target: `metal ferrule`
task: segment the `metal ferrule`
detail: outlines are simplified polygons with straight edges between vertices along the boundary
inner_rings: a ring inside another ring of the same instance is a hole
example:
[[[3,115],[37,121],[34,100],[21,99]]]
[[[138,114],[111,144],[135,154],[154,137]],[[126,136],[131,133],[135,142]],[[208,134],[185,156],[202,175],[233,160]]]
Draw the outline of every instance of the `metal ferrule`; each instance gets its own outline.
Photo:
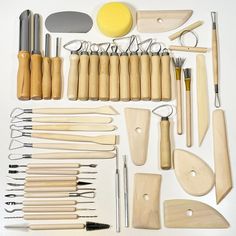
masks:
[[[218,84],[215,84],[214,87],[215,93],[218,93],[219,92],[219,88]]]
[[[29,143],[24,143],[23,146],[26,147],[32,148],[33,146],[33,144]]]
[[[26,130],[32,130],[32,125],[26,125],[28,126],[24,126],[22,127]]]
[[[25,113],[32,114],[33,113],[33,109],[24,109],[23,112]]]
[[[25,137],[31,137],[31,133],[26,132],[22,132],[22,136]]]
[[[28,158],[32,158],[32,154],[23,154],[22,157],[26,159]]]

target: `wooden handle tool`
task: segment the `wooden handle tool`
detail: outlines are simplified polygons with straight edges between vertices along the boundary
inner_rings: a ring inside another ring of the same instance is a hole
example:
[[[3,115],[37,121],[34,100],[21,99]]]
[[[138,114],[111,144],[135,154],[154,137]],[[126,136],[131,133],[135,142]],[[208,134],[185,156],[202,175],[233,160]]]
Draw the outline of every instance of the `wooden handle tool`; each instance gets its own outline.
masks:
[[[23,185],[26,187],[37,187],[35,188],[40,187],[76,187],[77,185],[77,181],[48,181],[42,182],[44,181],[39,182],[35,181],[28,181]]]
[[[171,45],[170,47],[169,45],[169,50],[174,51],[192,52],[197,53],[206,53],[208,50],[208,48],[202,47],[197,47],[183,46],[179,46]]]
[[[81,172],[77,170],[60,170],[48,169],[48,170],[32,168],[33,169],[27,169],[26,172],[27,174],[40,175],[77,175]],[[73,191],[72,189],[71,191]]]
[[[66,192],[51,192],[47,191],[49,192],[41,192],[43,193],[36,192],[32,192],[24,193],[24,198],[63,198],[76,197],[93,198],[95,197],[95,192],[93,191],[88,191],[79,193],[77,192],[70,193]]]
[[[81,203],[74,200],[25,200],[22,202],[23,206],[65,206],[69,205],[70,206],[75,205]]]
[[[24,220],[72,220],[77,219],[80,217],[76,214],[26,214],[23,216]],[[30,229],[37,229],[42,230],[43,227],[42,226],[40,227],[34,227]],[[54,228],[50,228],[53,229],[57,229],[62,227],[56,227]],[[44,229],[49,229],[49,227],[48,227]],[[77,229],[82,229],[78,227]],[[64,230],[64,227],[63,228]]]
[[[157,53],[152,53],[151,58],[151,100],[154,101],[160,101],[162,97],[162,93],[161,76],[161,58],[159,54],[159,53],[155,52]]]
[[[37,176],[29,175],[25,177],[25,181],[27,182],[31,182],[32,184],[32,182],[51,181],[76,181],[78,180],[78,176]]]
[[[163,50],[163,52],[161,58],[161,65],[162,67],[161,72],[161,76],[162,82],[161,80],[162,92],[162,99],[163,101],[167,101],[171,100],[171,82],[170,65],[170,59],[169,52],[167,50]]]
[[[96,190],[93,188],[85,188],[81,189],[75,186],[71,186],[65,187],[66,186],[60,187],[53,187],[49,186],[51,187],[24,187],[24,191],[27,193],[30,192],[28,193],[33,193],[33,192],[37,193],[38,191],[38,193],[49,192],[75,192],[79,190]]]
[[[99,96],[99,57],[98,50],[94,51],[91,51],[89,59],[89,99],[92,100],[98,100]],[[92,44],[91,47],[93,46]]]
[[[47,168],[78,168],[86,166],[89,167],[96,167],[94,166],[90,166],[90,164],[86,165],[78,163],[31,163],[27,164],[27,167],[30,168],[44,168],[42,169]]]

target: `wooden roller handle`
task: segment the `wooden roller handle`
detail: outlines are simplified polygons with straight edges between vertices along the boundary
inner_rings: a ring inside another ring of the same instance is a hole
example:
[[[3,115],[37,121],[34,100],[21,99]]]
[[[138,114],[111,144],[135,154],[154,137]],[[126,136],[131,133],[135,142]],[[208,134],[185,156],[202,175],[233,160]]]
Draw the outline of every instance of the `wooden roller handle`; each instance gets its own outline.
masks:
[[[67,96],[69,100],[77,100],[78,94],[78,90],[79,72],[79,55],[77,54],[71,54],[70,57],[70,65],[69,69],[68,84]]]
[[[78,163],[30,163],[26,166],[29,168],[79,168],[80,166],[80,164]]]
[[[129,69],[129,59],[128,55],[121,55],[120,58],[120,100],[123,101],[129,101],[130,99],[130,86]]]
[[[212,30],[212,52],[213,68],[213,72],[214,84],[217,85],[218,83],[218,45],[217,36],[217,32],[216,30]]]
[[[154,101],[160,101],[162,96],[161,91],[161,59],[159,55],[152,55],[151,58],[151,100]]]
[[[77,186],[77,181],[39,181],[41,182],[33,181],[28,181],[25,183],[25,187],[73,187]]]
[[[140,56],[140,60],[141,76],[141,100],[150,100],[151,98],[151,82],[150,65],[150,58],[148,54],[144,54]]]
[[[208,48],[202,47],[193,47],[181,46],[177,46],[171,45],[170,47],[169,45],[169,50],[176,51],[192,52],[201,53],[206,53],[208,50]]]
[[[88,100],[89,94],[89,55],[87,54],[82,54],[81,56],[80,54],[79,72],[79,79],[78,94],[78,98],[81,100]]]
[[[42,66],[42,70],[43,74],[42,79],[42,95],[43,99],[51,99],[52,84],[51,71],[51,59],[48,57],[44,57],[43,59]]]
[[[49,181],[77,181],[78,179],[78,177],[76,176],[26,176],[25,179],[26,182],[31,181],[29,182],[36,181],[34,182]]]
[[[183,132],[182,125],[182,96],[181,85],[181,81],[179,78],[177,81],[176,79],[176,84],[177,100],[177,132],[180,136]]]
[[[69,197],[69,193],[65,192],[64,193],[62,192],[47,192],[39,193],[32,192],[28,193],[24,193],[24,197],[27,198],[67,198]]]
[[[192,142],[191,125],[191,92],[187,90],[186,93],[186,143],[187,147],[191,147],[192,146]]]
[[[23,206],[51,206],[58,205],[56,206],[71,205],[76,205],[77,203],[77,201],[73,200],[24,200],[23,202]]]
[[[98,100],[99,96],[98,91],[99,93],[99,55],[95,54],[91,54],[90,56],[89,67],[89,99],[92,100]]]
[[[31,78],[30,76],[31,82],[31,99],[35,100],[39,100],[42,99],[42,56],[38,54],[34,54],[32,55],[31,56]]]
[[[113,101],[119,101],[120,97],[120,81],[119,74],[119,56],[117,55],[111,55],[110,58],[110,94],[110,100]]]
[[[170,133],[170,124],[169,120],[162,120],[160,123],[161,134],[160,141],[160,159],[161,169],[167,170],[171,168],[171,150]]]
[[[131,54],[130,57],[130,92],[131,100],[136,101],[140,100],[141,96],[140,80],[139,63],[139,56],[136,54]]]
[[[25,214],[24,217],[25,220],[59,220],[72,219],[76,219],[78,218],[77,214]],[[32,228],[32,224],[30,227],[32,229],[42,229],[42,227],[36,227]],[[53,229],[57,229],[55,228],[50,228]]]
[[[66,229],[64,230],[68,229],[66,230],[75,229],[84,229],[85,227],[85,225],[81,223],[79,225],[79,223],[77,224],[32,224],[28,227],[32,230],[61,230]],[[77,218],[77,215],[76,216]]]
[[[26,192],[73,192],[77,191],[77,187],[25,187],[24,190]]]
[[[32,174],[47,175],[75,175],[79,174],[79,171],[75,170],[39,170],[31,169],[27,169],[26,172],[28,174]]]
[[[170,65],[170,56],[168,55],[163,55],[161,58],[162,72],[161,76],[162,80],[161,84],[162,86],[162,100],[165,101],[171,100],[171,82]]]
[[[26,51],[20,51],[18,54],[18,58],[19,64],[17,76],[17,98],[21,100],[29,100],[30,98],[30,53]]]
[[[35,207],[31,206],[32,207],[23,207],[22,210],[24,213],[41,212],[45,213],[54,212],[74,212],[78,209],[75,207],[42,207],[44,206],[39,207]]]
[[[99,72],[99,98],[101,101],[105,101],[109,100],[109,56],[105,54],[106,55],[100,55]]]
[[[62,88],[61,90],[62,85],[61,68],[61,64],[62,62],[60,57],[56,57],[52,58],[52,99],[59,100],[57,99],[61,99],[62,93]]]

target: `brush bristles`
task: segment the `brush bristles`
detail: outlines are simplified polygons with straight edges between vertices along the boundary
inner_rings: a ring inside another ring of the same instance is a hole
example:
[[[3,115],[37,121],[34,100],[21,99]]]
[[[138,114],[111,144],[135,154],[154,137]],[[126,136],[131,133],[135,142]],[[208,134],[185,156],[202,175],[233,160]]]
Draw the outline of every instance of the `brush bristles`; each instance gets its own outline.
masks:
[[[185,80],[186,79],[190,79],[191,77],[191,69],[189,68],[185,68],[187,69],[183,69],[184,73]]]
[[[172,58],[173,64],[174,64],[176,68],[177,67],[181,68],[185,61],[185,58],[179,58],[181,57],[175,58],[174,57]]]

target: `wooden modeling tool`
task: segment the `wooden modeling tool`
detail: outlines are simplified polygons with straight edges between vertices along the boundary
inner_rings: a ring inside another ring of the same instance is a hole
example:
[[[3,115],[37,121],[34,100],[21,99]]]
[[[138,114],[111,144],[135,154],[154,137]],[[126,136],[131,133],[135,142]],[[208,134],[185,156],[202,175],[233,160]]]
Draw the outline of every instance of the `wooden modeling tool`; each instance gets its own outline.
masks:
[[[208,228],[212,229],[217,228],[228,228],[229,224],[225,218],[216,210],[210,206],[204,203],[197,201],[191,200],[175,199],[173,200],[166,200],[164,203],[164,222],[166,227],[171,228]]]
[[[135,165],[144,165],[146,161],[147,157],[148,145],[149,138],[150,116],[150,110],[146,109],[125,108],[125,115],[127,131],[128,134],[129,144],[132,160]]]
[[[162,95],[162,99],[163,101],[167,101],[171,100],[171,82],[170,65],[170,61],[171,61],[170,57],[169,52],[167,49],[163,49],[161,59],[161,79],[162,79],[161,83]]]
[[[170,45],[169,48],[170,51],[178,51],[189,52],[202,53],[206,53],[208,50],[208,48],[202,47],[198,47],[184,46],[180,46]]]
[[[192,153],[183,150],[177,149],[174,152],[174,167],[176,176],[179,182],[182,187],[187,193],[192,195],[195,196],[201,196],[205,195],[213,188],[215,181],[215,177],[213,172],[209,166],[208,167],[207,163],[202,160],[197,156]]]
[[[231,190],[232,188],[232,180],[230,163],[229,156],[226,126],[224,112],[223,110],[216,110],[214,111],[213,112],[213,135],[214,155],[215,177],[216,199],[217,204],[219,204],[226,196]]]

